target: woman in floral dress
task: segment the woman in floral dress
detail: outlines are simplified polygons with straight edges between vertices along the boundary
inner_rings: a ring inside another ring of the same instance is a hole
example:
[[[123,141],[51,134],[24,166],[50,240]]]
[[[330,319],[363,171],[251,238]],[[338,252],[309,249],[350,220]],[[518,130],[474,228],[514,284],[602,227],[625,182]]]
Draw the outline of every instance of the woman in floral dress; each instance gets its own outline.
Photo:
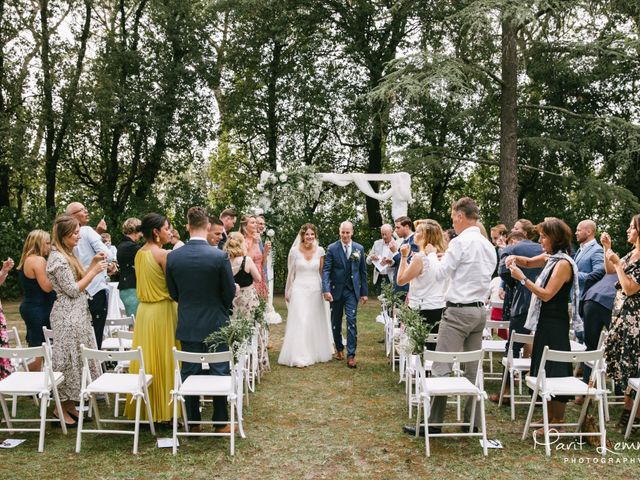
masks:
[[[4,315],[1,302],[0,303],[0,347],[5,348],[9,346],[8,341],[6,321]],[[0,270],[0,286],[4,283],[8,275],[8,272],[14,267],[14,262],[10,257],[4,261]],[[0,359],[0,380],[8,376],[11,372],[11,366],[10,359],[2,358],[4,359]]]
[[[627,241],[636,247],[621,259],[611,249],[611,237],[606,233],[602,234],[601,241],[605,251],[605,268],[607,273],[617,273],[618,279],[616,286],[617,292],[614,304],[611,326],[605,345],[605,359],[607,363],[607,372],[613,379],[617,387],[623,389],[627,388],[629,378],[639,377],[638,359],[640,354],[640,214],[633,216],[627,232]],[[624,410],[618,426],[625,428],[630,417],[633,400],[627,390],[625,396]]]
[[[268,240],[264,245],[264,250],[261,252],[259,235],[257,229],[257,218],[253,215],[242,215],[240,222],[240,232],[244,237],[245,249],[248,255],[253,261],[260,271],[262,281],[255,284],[255,287],[260,298],[268,300],[268,285],[266,280],[265,267],[271,244]]]
[[[93,349],[97,348],[88,305],[88,295],[85,290],[96,275],[102,275],[107,267],[106,258],[103,252],[96,255],[86,271],[72,252],[80,237],[80,228],[77,218],[64,215],[56,218],[53,226],[52,249],[47,262],[46,272],[57,295],[50,317],[50,321],[53,332],[52,364],[54,371],[63,372],[64,380],[58,389],[62,405],[64,420],[69,427],[76,426],[78,411],[75,404],[80,396],[82,372],[81,345]],[[100,375],[96,364],[90,364],[92,378],[96,378]],[[56,412],[58,416],[62,413]]]

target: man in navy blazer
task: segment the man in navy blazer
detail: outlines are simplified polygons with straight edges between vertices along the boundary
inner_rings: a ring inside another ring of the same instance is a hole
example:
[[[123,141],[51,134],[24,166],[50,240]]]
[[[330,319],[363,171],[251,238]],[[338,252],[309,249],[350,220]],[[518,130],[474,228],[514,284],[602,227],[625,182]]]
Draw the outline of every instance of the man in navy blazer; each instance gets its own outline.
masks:
[[[190,239],[181,249],[171,251],[167,257],[166,278],[169,294],[178,304],[178,321],[176,333],[176,339],[180,340],[182,350],[195,353],[204,353],[209,351],[204,341],[206,337],[229,322],[229,314],[235,293],[235,284],[227,253],[209,245],[206,238],[209,224],[207,213],[202,207],[191,207],[188,212],[188,228]],[[223,422],[228,421],[226,398],[221,396],[213,398],[213,421]],[[200,421],[199,397],[186,397],[187,416],[189,421]],[[192,375],[202,374],[201,364],[184,363],[181,372],[183,380]],[[215,363],[210,365],[209,375],[230,375],[229,363]],[[215,430],[221,432],[230,431],[230,427],[226,425]]]
[[[343,360],[342,321],[343,311],[345,312],[347,321],[347,364],[351,369],[356,367],[355,357],[357,344],[357,329],[356,320],[358,301],[363,304],[367,301],[368,291],[367,275],[364,248],[356,242],[352,242],[353,228],[351,222],[345,221],[340,224],[340,239],[327,247],[323,268],[322,283],[324,298],[331,303],[331,318],[334,341],[337,352],[336,359]]]
[[[580,289],[579,296],[582,297],[585,290],[585,281],[589,274],[597,270],[604,270],[604,252],[602,246],[598,244],[595,238],[596,230],[596,224],[591,220],[583,220],[578,225],[575,233],[576,239],[580,245],[574,257],[578,270],[578,281]]]
[[[411,220],[408,216],[403,216],[395,219],[395,231],[401,241],[399,246],[394,242],[390,247],[393,254],[393,262],[392,266],[395,267],[393,281],[394,291],[399,292],[403,301],[405,300],[409,290],[409,285],[408,283],[402,286],[398,285],[397,280],[397,276],[401,259],[400,248],[403,244],[409,243],[410,247],[409,257],[407,259],[407,263],[410,264],[412,259],[413,254],[418,252],[418,248],[414,241],[414,234],[412,230],[413,224]]]

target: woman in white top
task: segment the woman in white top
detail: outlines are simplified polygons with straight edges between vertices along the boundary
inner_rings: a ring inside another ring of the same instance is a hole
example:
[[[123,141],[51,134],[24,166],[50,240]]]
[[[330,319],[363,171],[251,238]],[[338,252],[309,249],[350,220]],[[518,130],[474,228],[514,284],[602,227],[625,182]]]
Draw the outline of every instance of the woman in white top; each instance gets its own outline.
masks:
[[[411,264],[407,262],[410,251],[410,247],[407,243],[400,248],[401,260],[397,277],[397,283],[401,286],[409,283],[408,303],[411,308],[419,311],[425,322],[435,326],[431,333],[437,333],[438,329],[437,323],[441,320],[442,314],[446,304],[444,296],[449,282],[437,282],[433,270],[428,268],[428,264],[424,249],[427,244],[433,245],[439,255],[444,253],[446,247],[441,226],[436,220],[426,219],[419,224],[414,235],[414,241],[420,250],[412,256]]]

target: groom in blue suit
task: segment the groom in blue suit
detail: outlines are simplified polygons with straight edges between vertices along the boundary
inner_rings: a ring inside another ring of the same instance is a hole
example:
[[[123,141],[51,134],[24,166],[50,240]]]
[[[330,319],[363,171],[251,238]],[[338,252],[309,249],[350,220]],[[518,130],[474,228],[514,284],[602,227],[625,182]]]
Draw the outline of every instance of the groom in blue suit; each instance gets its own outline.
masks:
[[[204,341],[207,336],[229,323],[229,315],[236,289],[230,263],[226,253],[209,245],[206,238],[209,224],[207,212],[202,207],[191,207],[187,214],[190,239],[183,247],[168,254],[166,268],[166,281],[170,295],[178,304],[178,320],[176,334],[176,339],[181,341],[181,350],[194,353],[207,353],[208,349]],[[213,396],[213,421],[228,422],[227,401],[225,396]],[[187,396],[186,402],[188,422],[200,421],[199,397]],[[203,372],[201,364],[182,363],[181,374],[183,380],[192,375],[199,375]],[[230,375],[229,363],[210,363],[208,373],[212,375]],[[215,428],[217,433],[228,433],[231,427],[226,425]],[[198,431],[200,427],[196,425],[191,431]]]
[[[334,341],[337,352],[336,359],[340,360],[344,359],[342,336],[342,322],[343,310],[346,315],[347,323],[347,365],[351,368],[356,368],[355,358],[357,343],[357,330],[356,319],[358,302],[364,304],[368,298],[368,287],[364,248],[356,242],[352,242],[353,226],[350,222],[346,221],[340,224],[340,240],[333,243],[327,248],[323,268],[322,283],[324,299],[331,302],[331,319]]]

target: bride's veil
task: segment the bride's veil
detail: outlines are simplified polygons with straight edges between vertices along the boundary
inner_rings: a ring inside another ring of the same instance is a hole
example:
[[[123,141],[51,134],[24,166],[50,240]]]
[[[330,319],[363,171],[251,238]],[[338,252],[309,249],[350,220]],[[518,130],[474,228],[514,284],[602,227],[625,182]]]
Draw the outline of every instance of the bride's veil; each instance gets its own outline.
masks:
[[[289,250],[288,258],[288,262],[287,278],[285,290],[285,299],[291,298],[289,296],[291,287],[295,278],[295,261],[296,257],[299,252],[299,247],[301,242],[299,233],[297,233],[294,240],[292,245]],[[315,246],[320,246],[317,237],[314,242]]]

